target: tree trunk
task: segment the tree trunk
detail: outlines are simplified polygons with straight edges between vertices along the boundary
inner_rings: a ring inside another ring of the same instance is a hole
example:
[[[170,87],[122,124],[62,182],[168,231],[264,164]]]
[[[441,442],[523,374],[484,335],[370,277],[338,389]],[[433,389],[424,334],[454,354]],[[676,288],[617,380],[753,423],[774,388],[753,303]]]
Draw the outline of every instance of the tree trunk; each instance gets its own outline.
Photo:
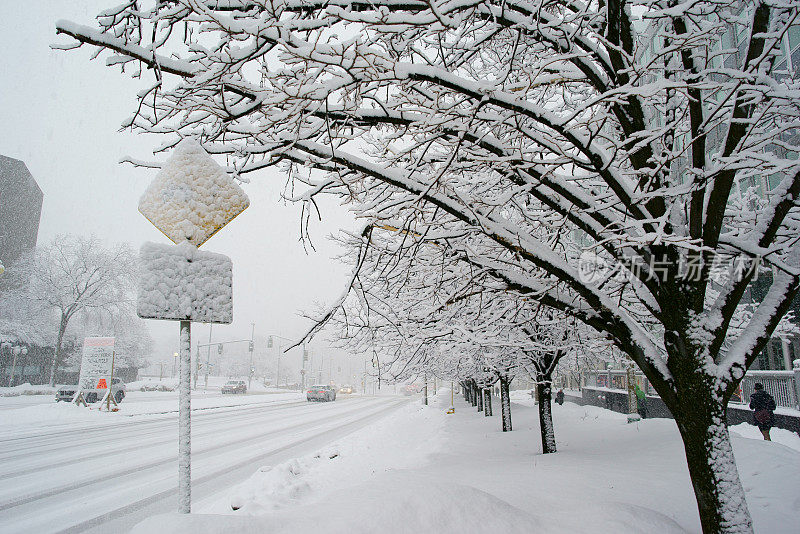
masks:
[[[17,360],[19,353],[12,350],[13,357],[10,372],[8,386],[13,388],[14,382]]]
[[[501,396],[501,408],[502,430],[504,432],[512,431],[509,387],[510,381],[508,377],[502,374],[499,379]]]
[[[49,383],[50,387],[54,387],[55,385],[56,372],[61,363],[63,339],[69,318],[62,314],[60,323],[55,351],[50,371],[50,379]]]
[[[483,390],[484,396],[484,415],[488,417],[493,415],[492,412],[492,399],[491,388],[487,388]]]
[[[477,406],[477,388],[474,382],[473,381],[470,385],[470,400],[471,404],[473,407]]]
[[[552,384],[549,377],[537,377],[537,383],[538,405],[542,446],[542,450],[543,454],[553,453],[556,452],[556,444],[553,426],[551,404],[552,388]]]
[[[683,440],[689,470],[697,502],[703,534],[749,534],[753,532],[752,521],[749,513],[734,457],[726,424],[726,409],[724,403],[708,388],[702,391],[698,388],[691,397],[685,396],[686,402],[677,410],[672,410]]]
[[[476,405],[477,407],[477,411],[480,412],[484,411],[483,400],[483,389],[477,386],[476,391],[476,397],[477,401]]]

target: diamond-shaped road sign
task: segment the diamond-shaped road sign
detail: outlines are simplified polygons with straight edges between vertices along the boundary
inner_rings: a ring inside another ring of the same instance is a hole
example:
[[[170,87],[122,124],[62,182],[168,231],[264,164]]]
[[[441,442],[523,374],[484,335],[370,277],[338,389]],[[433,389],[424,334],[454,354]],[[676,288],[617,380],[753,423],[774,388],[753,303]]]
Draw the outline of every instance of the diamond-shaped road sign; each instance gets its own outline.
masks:
[[[139,210],[150,222],[176,244],[186,241],[197,247],[201,245],[249,206],[249,199],[242,189],[210,156],[199,143],[191,139],[185,139],[179,143],[140,199]]]

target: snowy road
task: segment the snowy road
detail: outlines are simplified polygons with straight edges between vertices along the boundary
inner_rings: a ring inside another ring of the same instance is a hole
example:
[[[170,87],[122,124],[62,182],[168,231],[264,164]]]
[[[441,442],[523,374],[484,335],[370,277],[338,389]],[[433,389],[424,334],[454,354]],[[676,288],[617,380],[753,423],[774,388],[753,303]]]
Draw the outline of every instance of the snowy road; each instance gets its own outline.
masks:
[[[103,425],[61,426],[20,434],[5,434],[0,440],[0,532],[123,532],[148,515],[175,510],[177,475],[177,426],[175,413],[116,420]],[[265,400],[256,404],[198,410],[192,412],[193,462],[193,503],[196,511],[226,488],[247,478],[260,466],[274,464],[313,450],[386,415],[407,401],[391,397],[339,397],[335,403],[310,404],[300,399]]]

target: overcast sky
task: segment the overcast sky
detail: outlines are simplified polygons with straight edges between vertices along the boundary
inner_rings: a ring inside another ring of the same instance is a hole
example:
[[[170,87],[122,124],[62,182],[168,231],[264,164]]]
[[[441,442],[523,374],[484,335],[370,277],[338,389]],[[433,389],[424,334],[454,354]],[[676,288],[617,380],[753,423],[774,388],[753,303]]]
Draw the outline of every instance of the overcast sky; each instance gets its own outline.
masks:
[[[105,67],[102,59],[89,62],[90,48],[57,52],[48,46],[58,40],[53,27],[59,18],[93,26],[95,14],[114,4],[114,0],[71,2],[38,0],[34,2],[8,2],[4,4],[3,30],[0,35],[2,90],[0,94],[0,154],[23,160],[45,194],[38,243],[45,244],[61,233],[94,234],[107,242],[129,241],[136,250],[145,241],[166,243],[167,239],[137,212],[138,199],[156,172],[118,164],[121,157],[128,155],[143,159],[165,159],[165,155],[152,156],[158,138],[118,132],[122,120],[133,112],[137,90],[151,82],[149,78],[139,81],[122,76],[117,69]],[[340,251],[326,237],[342,228],[354,228],[356,224],[345,210],[331,202],[324,206],[323,221],[311,228],[317,250],[306,253],[299,239],[300,206],[284,204],[279,197],[287,178],[274,169],[251,177],[251,183],[243,185],[251,200],[251,207],[204,245],[202,249],[227,254],[234,262],[234,324],[214,327],[214,340],[250,338],[250,323],[256,323],[256,335],[279,334],[288,337],[299,336],[309,324],[297,314],[313,308],[315,302],[330,303],[339,296],[347,279],[347,268],[331,259]],[[177,344],[177,323],[148,321],[157,345],[157,359],[170,357]],[[208,326],[199,324],[192,333],[206,342]]]

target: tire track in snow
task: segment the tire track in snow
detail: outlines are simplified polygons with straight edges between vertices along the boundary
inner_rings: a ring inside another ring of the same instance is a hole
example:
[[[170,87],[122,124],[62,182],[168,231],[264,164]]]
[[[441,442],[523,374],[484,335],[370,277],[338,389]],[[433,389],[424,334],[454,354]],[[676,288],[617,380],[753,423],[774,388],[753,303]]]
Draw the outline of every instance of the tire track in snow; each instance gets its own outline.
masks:
[[[50,486],[48,490],[32,493],[10,500],[0,502],[0,512],[31,503],[49,497],[83,489],[89,485],[105,482],[130,475],[141,471],[151,469],[176,462],[177,455],[170,454],[158,460],[121,469],[90,479],[79,480],[58,486]],[[231,446],[238,446],[264,439],[263,431],[243,439],[239,438],[198,449],[192,451],[192,458],[198,458]],[[269,434],[268,438],[275,438],[308,427],[312,427],[329,419],[329,414],[326,413],[317,418],[300,423],[279,428]],[[358,403],[353,406],[348,402],[345,410],[335,415],[346,415],[360,410],[362,403]],[[176,441],[176,437],[171,437],[163,443],[172,443]],[[134,449],[141,449],[146,445],[142,445]],[[36,471],[46,471],[46,469],[37,469]],[[331,405],[334,409],[336,405]]]
[[[115,433],[106,440],[89,439],[82,443],[73,441],[68,442],[71,448],[86,444],[78,456],[62,446],[39,450],[31,454],[20,453],[12,457],[0,458],[0,464],[9,464],[20,458],[26,459],[28,467],[0,473],[0,481],[37,472],[46,469],[56,468],[127,452],[174,442],[174,438],[170,437],[108,450],[108,441],[124,441],[129,433],[136,439],[152,436],[158,436],[164,433],[163,427],[145,432],[137,431],[127,431],[122,435]],[[249,418],[256,411],[260,414],[271,413],[277,416],[284,416],[286,408],[309,408],[304,410],[292,411],[290,415],[300,415],[313,412],[320,407],[310,407],[306,400],[257,410],[242,410],[242,413],[227,414],[223,420],[224,426],[214,426],[219,418],[194,417],[193,421],[192,436],[197,438],[235,428],[240,425],[240,420]],[[58,456],[66,459],[53,461],[53,451],[62,452]],[[166,421],[168,429],[174,428],[175,420]],[[38,463],[32,460],[43,457],[44,461]]]
[[[196,478],[192,477],[192,488],[195,492],[198,487],[212,483],[218,478],[233,470],[252,467],[276,455],[301,446],[332,432],[336,432],[338,439],[380,418],[406,404],[407,400],[396,401],[391,404],[371,413],[333,429],[327,429],[311,435],[280,446],[254,457],[250,457],[233,464]],[[139,511],[148,506],[173,497],[177,500],[177,488],[172,488],[158,493],[74,525],[63,530],[57,531],[58,534],[75,534],[84,533],[89,529],[99,527],[108,522],[118,520],[123,517]]]

